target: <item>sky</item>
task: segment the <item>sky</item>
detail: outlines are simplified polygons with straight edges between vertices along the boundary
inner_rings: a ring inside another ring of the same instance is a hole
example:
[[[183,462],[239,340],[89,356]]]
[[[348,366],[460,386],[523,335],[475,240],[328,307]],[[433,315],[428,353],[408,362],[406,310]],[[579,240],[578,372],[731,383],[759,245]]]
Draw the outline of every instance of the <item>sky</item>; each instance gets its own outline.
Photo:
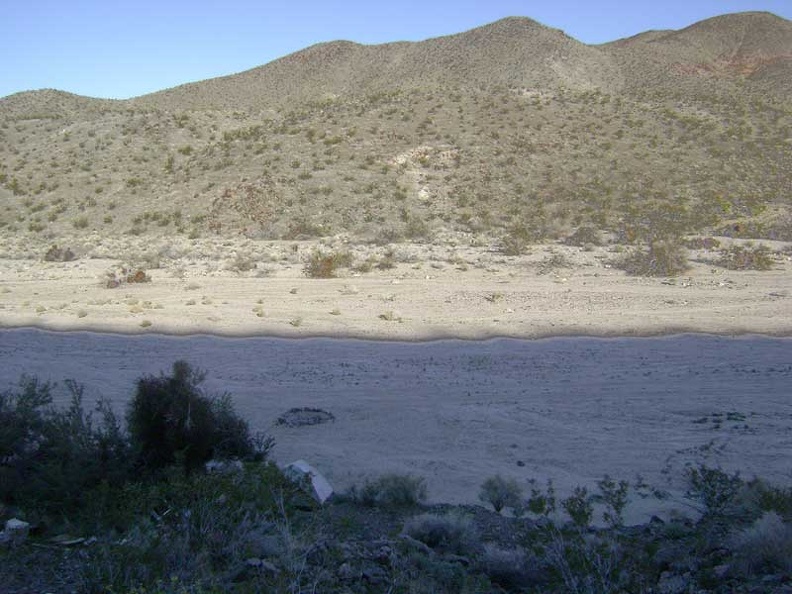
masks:
[[[587,43],[604,43],[652,29],[678,29],[718,14],[757,10],[768,11],[792,20],[792,0],[420,0],[359,0],[340,2],[313,0],[282,1],[252,0],[134,0],[0,0],[3,34],[0,38],[0,97],[26,90],[52,88],[93,97],[124,99],[190,82],[241,72],[320,42],[342,39],[368,44],[420,40],[464,31],[509,16],[527,16]]]

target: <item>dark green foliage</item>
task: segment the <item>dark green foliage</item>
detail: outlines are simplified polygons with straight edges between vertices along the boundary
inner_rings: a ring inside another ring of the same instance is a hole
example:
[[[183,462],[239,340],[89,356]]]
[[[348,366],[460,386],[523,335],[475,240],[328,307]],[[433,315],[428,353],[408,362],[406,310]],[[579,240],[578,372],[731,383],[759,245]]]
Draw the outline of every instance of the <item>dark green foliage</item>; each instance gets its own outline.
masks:
[[[129,407],[127,418],[131,440],[137,452],[137,461],[141,468],[150,471],[156,471],[177,463],[189,472],[199,469],[212,457],[249,457],[255,454],[255,444],[246,423],[236,415],[228,397],[211,398],[203,394],[199,387],[205,376],[203,372],[194,370],[184,361],[177,361],[173,366],[172,376],[144,376],[138,380],[136,393]]]
[[[101,416],[101,423],[95,425],[90,414],[83,410],[83,387],[73,381],[65,382],[71,398],[69,407],[63,411],[51,408],[53,384],[39,383],[36,378],[22,377],[19,392],[10,391],[0,395],[0,500],[14,504],[24,504],[45,511],[67,512],[80,505],[83,493],[102,483],[117,485],[126,480],[130,468],[128,444],[116,418],[106,403],[100,402],[97,409]]]

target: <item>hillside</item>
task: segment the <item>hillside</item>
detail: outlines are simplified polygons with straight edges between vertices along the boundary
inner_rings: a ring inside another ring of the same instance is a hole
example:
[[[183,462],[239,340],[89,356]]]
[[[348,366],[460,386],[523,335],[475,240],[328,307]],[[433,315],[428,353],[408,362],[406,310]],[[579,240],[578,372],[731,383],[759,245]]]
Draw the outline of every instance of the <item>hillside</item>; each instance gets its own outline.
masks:
[[[37,246],[81,236],[114,237],[184,234],[190,237],[243,234],[255,239],[289,239],[344,234],[361,241],[438,241],[445,233],[470,233],[486,243],[514,233],[529,242],[560,239],[582,226],[593,226],[622,243],[693,231],[790,240],[792,236],[792,103],[789,98],[792,63],[792,23],[768,13],[745,13],[708,19],[680,31],[655,31],[600,46],[588,46],[528,18],[510,18],[460,34],[419,42],[366,46],[344,41],[320,44],[243,73],[183,86],[126,101],[97,100],[46,89],[0,98],[0,227],[21,245]]]

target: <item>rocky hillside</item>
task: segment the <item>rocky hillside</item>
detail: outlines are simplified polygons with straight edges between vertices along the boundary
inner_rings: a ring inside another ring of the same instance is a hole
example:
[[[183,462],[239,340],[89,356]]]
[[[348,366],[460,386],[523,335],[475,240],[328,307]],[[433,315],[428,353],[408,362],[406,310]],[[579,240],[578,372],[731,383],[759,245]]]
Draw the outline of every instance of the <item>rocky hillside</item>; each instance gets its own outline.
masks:
[[[745,13],[712,18],[679,31],[657,31],[599,46],[589,46],[526,18],[510,18],[460,34],[419,42],[366,46],[343,41],[320,44],[243,73],[183,86],[126,101],[97,100],[50,90],[21,93],[0,99],[0,225],[7,235],[48,243],[70,234],[131,235],[183,233],[190,236],[243,233],[256,238],[303,238],[345,233],[364,241],[434,240],[446,231],[474,233],[485,239],[514,234],[532,242],[562,238],[581,226],[593,226],[624,242],[689,232],[715,232],[742,236],[792,239],[792,22],[766,13]]]

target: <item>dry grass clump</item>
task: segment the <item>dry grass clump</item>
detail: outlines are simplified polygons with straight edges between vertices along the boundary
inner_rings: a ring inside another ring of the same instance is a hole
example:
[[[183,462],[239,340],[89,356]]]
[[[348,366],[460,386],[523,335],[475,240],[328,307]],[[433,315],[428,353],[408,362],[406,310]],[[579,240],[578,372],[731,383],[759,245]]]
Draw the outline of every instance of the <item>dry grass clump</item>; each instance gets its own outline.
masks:
[[[418,476],[394,474],[386,474],[371,482],[367,482],[362,488],[353,487],[350,491],[351,498],[366,506],[398,507],[403,508],[416,506],[426,499],[427,491],[425,479]]]
[[[650,243],[647,249],[634,249],[612,263],[631,275],[642,276],[676,276],[689,269],[686,250],[677,240],[658,240]]]
[[[772,268],[773,264],[773,259],[771,249],[763,244],[754,245],[751,242],[743,245],[734,245],[720,250],[720,257],[716,260],[716,264],[732,270],[768,270]]]

